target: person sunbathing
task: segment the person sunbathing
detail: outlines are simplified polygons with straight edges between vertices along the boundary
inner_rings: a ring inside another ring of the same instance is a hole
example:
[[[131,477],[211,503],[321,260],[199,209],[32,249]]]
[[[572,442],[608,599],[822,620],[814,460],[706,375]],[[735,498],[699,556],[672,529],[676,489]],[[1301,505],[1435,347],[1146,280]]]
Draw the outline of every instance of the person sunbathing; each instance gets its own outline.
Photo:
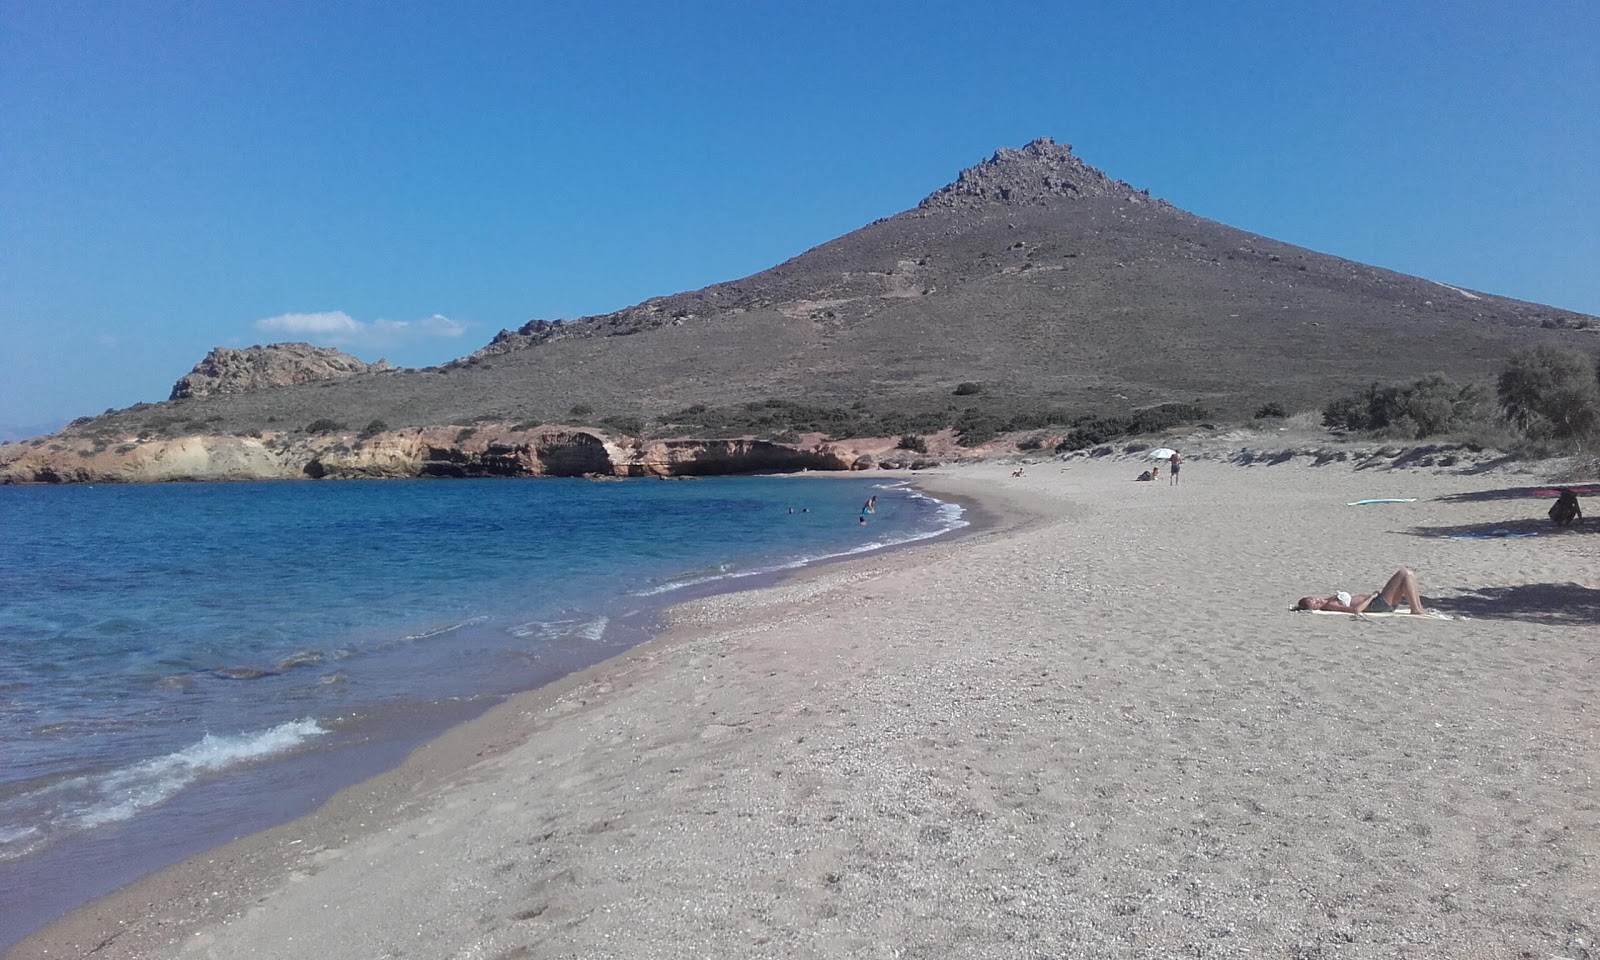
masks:
[[[1418,588],[1416,575],[1410,570],[1403,567],[1395,573],[1378,593],[1361,595],[1340,591],[1329,597],[1303,597],[1297,602],[1296,610],[1341,612],[1354,614],[1369,613],[1389,613],[1395,611],[1403,598],[1411,614],[1422,615],[1426,613]]]

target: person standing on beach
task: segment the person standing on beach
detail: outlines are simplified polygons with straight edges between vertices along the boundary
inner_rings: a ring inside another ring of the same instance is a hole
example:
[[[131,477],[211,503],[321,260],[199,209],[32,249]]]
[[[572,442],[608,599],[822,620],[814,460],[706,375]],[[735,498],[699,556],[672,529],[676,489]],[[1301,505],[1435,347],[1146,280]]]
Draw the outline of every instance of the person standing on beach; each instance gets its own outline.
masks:
[[[1169,485],[1173,486],[1178,485],[1181,462],[1181,457],[1179,453],[1174,451],[1169,459],[1170,467],[1170,481]]]

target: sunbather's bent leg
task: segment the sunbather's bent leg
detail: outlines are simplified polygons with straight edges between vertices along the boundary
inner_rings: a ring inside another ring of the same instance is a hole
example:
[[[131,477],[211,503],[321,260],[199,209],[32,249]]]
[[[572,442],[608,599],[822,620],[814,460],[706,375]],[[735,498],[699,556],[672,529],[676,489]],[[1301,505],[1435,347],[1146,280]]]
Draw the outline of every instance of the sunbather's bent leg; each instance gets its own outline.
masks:
[[[1413,614],[1424,614],[1425,610],[1420,595],[1415,574],[1408,569],[1402,568],[1395,573],[1380,591],[1381,596],[1392,606],[1398,606],[1402,596]]]

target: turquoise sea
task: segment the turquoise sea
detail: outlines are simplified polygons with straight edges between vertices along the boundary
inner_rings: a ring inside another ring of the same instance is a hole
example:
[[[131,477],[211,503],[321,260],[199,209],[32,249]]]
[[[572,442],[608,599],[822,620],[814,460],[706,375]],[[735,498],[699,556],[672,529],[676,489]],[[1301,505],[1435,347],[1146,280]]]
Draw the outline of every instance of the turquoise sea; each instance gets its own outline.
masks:
[[[183,484],[152,486],[0,487],[0,949],[72,906],[182,857],[308,811],[336,789],[394,764],[419,741],[502,700],[644,640],[664,603],[818,561],[939,535],[963,525],[961,510],[898,485],[856,478],[749,477],[667,481],[508,480]],[[876,511],[861,525],[862,503],[876,494]]]

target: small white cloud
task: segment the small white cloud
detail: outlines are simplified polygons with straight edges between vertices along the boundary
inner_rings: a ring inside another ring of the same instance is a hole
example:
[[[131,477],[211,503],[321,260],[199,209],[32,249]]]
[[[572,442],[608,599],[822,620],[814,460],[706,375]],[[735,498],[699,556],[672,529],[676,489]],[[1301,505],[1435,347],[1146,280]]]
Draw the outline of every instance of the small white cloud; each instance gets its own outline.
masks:
[[[415,321],[398,321],[379,319],[373,322],[372,327],[373,332],[390,336],[398,339],[455,338],[462,336],[468,327],[465,323],[437,314]]]
[[[356,320],[342,311],[311,313],[288,313],[257,320],[254,325],[257,330],[275,335],[296,337],[331,345],[377,348],[391,347],[427,339],[448,339],[463,336],[468,324],[437,314],[418,320],[397,320],[379,319],[366,323]]]

